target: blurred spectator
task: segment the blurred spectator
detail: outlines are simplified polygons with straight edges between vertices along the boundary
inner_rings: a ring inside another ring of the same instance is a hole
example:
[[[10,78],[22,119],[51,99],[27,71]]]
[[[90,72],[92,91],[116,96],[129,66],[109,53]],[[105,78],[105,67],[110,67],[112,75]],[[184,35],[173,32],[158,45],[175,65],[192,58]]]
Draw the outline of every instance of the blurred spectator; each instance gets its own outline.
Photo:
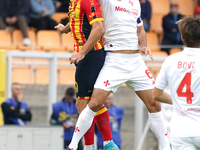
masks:
[[[149,32],[150,28],[150,23],[151,15],[152,11],[151,4],[148,0],[139,0],[141,5],[141,19],[142,17],[144,27],[146,32]]]
[[[12,97],[8,99],[1,105],[4,116],[4,124],[6,125],[10,124],[14,124],[22,126],[25,126],[27,124],[26,121],[31,121],[32,116],[30,111],[26,102],[22,101],[23,99],[22,88],[20,84],[18,83],[13,83],[12,86],[12,90],[11,88],[12,93]]]
[[[78,112],[76,107],[75,94],[75,90],[72,88],[68,88],[66,91],[65,96],[62,100],[54,104],[53,105],[53,113],[51,117],[50,124],[53,125],[62,125],[64,128],[64,148],[68,145],[70,144],[73,134],[78,116]],[[82,150],[82,141],[79,142],[78,150]]]
[[[57,25],[56,21],[54,21],[51,17],[51,15],[55,13],[55,8],[52,0],[31,0],[30,14],[29,15],[30,19],[29,26],[31,26],[37,28],[39,30],[55,30],[54,27],[55,26]]]
[[[197,0],[196,2],[196,6],[200,6],[200,0]]]
[[[178,29],[178,25],[175,23],[183,17],[179,12],[178,10],[179,6],[177,1],[171,1],[170,6],[171,10],[170,13],[163,18],[163,22],[162,24],[164,32],[164,36],[163,38],[162,45],[168,46],[169,45],[183,45],[183,44],[180,37],[180,33]],[[170,48],[162,48],[162,51],[166,51],[169,56],[170,51]]]
[[[193,15],[199,18],[200,18],[200,6],[198,6],[196,7],[194,12],[196,13]]]
[[[120,132],[121,126],[121,122],[124,115],[124,111],[123,108],[119,107],[115,105],[113,105],[113,101],[114,97],[113,98],[113,93],[111,93],[106,100],[105,103],[104,103],[108,110],[109,114],[110,123],[112,136],[113,138],[113,140],[120,149],[121,147],[121,136]],[[97,141],[98,149],[103,149],[103,141],[102,136],[99,130],[97,128]]]
[[[9,31],[12,32],[14,26],[18,27],[22,32],[24,38],[23,40],[23,44],[26,45],[30,45],[30,41],[28,37],[27,29],[28,25],[27,24],[27,20],[26,16],[28,12],[29,8],[30,0],[0,0],[0,29],[4,29]]]
[[[56,7],[56,11],[59,12],[68,12],[69,10],[68,11],[70,0],[55,0]]]

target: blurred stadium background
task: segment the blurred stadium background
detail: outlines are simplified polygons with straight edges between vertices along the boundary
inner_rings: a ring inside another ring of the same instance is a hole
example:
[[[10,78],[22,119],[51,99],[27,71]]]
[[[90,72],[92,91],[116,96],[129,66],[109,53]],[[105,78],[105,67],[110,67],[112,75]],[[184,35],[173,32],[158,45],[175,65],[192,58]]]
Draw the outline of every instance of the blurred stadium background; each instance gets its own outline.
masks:
[[[51,112],[51,104],[61,99],[66,88],[70,86],[74,86],[74,81],[75,67],[69,64],[67,59],[73,51],[73,41],[70,34],[61,34],[56,31],[41,30],[36,33],[34,28],[28,28],[28,34],[32,44],[29,46],[24,46],[22,43],[23,39],[21,31],[15,29],[12,35],[8,32],[4,30],[0,30],[0,104],[10,95],[10,87],[13,82],[22,83],[24,98],[29,105],[33,115],[33,119],[28,125],[31,129],[34,135],[41,135],[39,139],[43,140],[52,133],[54,129],[49,128],[48,132],[44,132],[43,127],[48,126],[48,122]],[[122,142],[123,140],[122,150],[136,150],[137,145],[141,140],[142,132],[145,126],[147,119],[147,110],[143,107],[143,103],[138,105],[138,99],[133,92],[123,85],[122,85],[115,95],[114,94],[115,99],[114,103],[124,108],[125,110],[125,116],[122,122]],[[160,44],[163,36],[162,21],[163,16],[169,13],[170,9],[169,0],[150,0],[152,7],[151,29],[147,34],[148,45],[151,49],[152,53],[155,57],[155,61],[151,62],[149,58],[144,58],[155,79],[159,71],[162,63],[168,55],[164,52],[160,50],[161,46]],[[18,144],[14,145],[16,150],[24,150],[31,146],[24,141],[31,139],[27,139],[19,141],[22,132],[21,128],[16,129],[14,134],[9,136],[8,134],[12,129],[0,127],[0,150],[11,150],[7,145],[11,142],[18,142]],[[144,133],[144,141],[141,150],[155,150],[159,149],[157,140],[149,129],[146,135]],[[180,6],[179,10],[184,15],[193,15],[196,1],[190,0],[178,0]],[[50,138],[40,147],[35,147],[32,149],[36,150],[53,149],[49,143],[52,143]],[[51,17],[59,23],[63,18],[67,17],[67,13],[56,13]],[[171,45],[170,55],[182,51],[181,47],[178,47]],[[0,109],[0,125],[3,125],[2,113]],[[166,115],[168,120],[169,118],[170,108],[167,108]],[[21,141],[25,146],[17,147]],[[18,138],[9,139],[15,134]],[[55,136],[51,138],[56,139],[56,133]],[[140,119],[137,118],[139,114]]]

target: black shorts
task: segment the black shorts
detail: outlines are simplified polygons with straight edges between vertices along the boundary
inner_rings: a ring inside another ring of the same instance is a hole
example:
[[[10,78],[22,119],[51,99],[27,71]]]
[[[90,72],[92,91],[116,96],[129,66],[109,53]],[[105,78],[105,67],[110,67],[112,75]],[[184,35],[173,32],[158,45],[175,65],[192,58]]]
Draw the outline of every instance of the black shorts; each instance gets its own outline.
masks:
[[[76,94],[77,98],[82,99],[90,99],[93,91],[94,85],[100,71],[103,66],[105,59],[106,54],[104,50],[105,49],[101,49],[96,51],[91,51],[86,55],[84,59],[79,62],[76,67],[75,80]]]

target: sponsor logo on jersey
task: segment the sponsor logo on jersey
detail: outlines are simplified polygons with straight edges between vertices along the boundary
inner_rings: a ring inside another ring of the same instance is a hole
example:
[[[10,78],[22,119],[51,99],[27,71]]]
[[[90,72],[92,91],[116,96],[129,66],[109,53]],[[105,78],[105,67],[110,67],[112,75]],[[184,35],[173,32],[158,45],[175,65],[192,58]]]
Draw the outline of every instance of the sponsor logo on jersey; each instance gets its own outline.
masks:
[[[129,9],[118,6],[115,6],[115,11],[124,12],[132,13],[133,15],[138,16],[138,11],[134,9]]]
[[[135,4],[130,0],[129,1],[129,4],[132,6]]]

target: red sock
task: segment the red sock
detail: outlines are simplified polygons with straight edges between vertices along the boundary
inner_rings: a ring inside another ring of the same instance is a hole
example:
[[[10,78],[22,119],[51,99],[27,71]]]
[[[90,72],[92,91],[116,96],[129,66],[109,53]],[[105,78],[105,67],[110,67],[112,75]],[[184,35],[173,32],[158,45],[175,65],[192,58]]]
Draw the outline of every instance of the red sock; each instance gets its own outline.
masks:
[[[110,127],[109,114],[107,108],[104,106],[100,109],[99,110],[95,116],[96,123],[98,128],[102,135],[103,139],[103,141],[113,140],[112,139],[111,131]]]
[[[84,137],[85,145],[93,145],[94,143],[94,135],[95,121],[95,117],[92,124],[92,125],[89,129],[85,134]]]

